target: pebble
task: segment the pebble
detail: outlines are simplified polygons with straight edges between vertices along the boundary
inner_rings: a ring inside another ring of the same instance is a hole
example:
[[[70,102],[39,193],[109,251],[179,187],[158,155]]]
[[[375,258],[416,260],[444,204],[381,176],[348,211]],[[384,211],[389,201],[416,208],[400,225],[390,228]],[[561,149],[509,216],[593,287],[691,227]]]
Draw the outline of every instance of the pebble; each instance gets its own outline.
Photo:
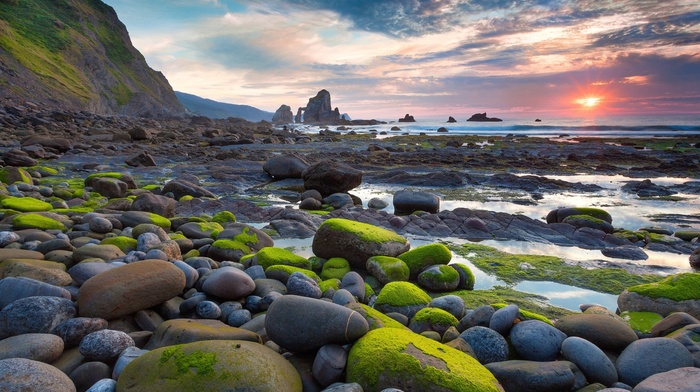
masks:
[[[542,321],[536,320],[527,320],[516,324],[512,328],[510,332],[510,342],[519,357],[526,360],[541,361],[553,361],[558,357],[562,343],[567,337],[565,334],[552,326]]]
[[[252,293],[255,289],[255,284],[249,275],[235,267],[222,267],[211,272],[207,277],[202,286],[202,290],[208,294],[226,300],[236,300],[244,297]]]
[[[300,272],[295,272],[290,275],[286,285],[287,293],[291,295],[301,296],[318,299],[321,298],[322,294],[321,290],[317,282],[308,276]]]
[[[616,360],[616,367],[621,381],[631,386],[635,386],[652,375],[680,368],[694,366],[693,358],[688,350],[679,342],[673,339],[660,337],[654,338],[642,339],[634,342],[627,346]]]
[[[591,383],[597,382],[607,386],[611,386],[618,381],[618,375],[615,366],[606,354],[599,348],[592,343],[579,337],[572,336],[566,338],[561,345],[561,352],[564,358],[577,365]]]
[[[322,386],[328,386],[336,382],[340,382],[343,378],[347,362],[348,354],[346,350],[342,346],[335,344],[329,344],[321,347],[316,354],[312,367],[312,373],[315,380]]]
[[[75,392],[76,390],[74,383],[69,377],[57,368],[45,363],[28,359],[20,358],[12,358],[0,360],[0,390],[9,391],[40,391],[63,392]]]
[[[17,358],[23,358],[42,362],[46,363],[50,363],[57,359],[63,352],[64,348],[64,343],[61,338],[53,334],[37,333],[27,333],[0,340],[0,359]]]
[[[112,372],[110,366],[103,362],[95,361],[92,361],[81,364],[68,375],[75,385],[78,391],[84,391],[102,379],[110,377]]]
[[[509,352],[507,340],[501,334],[494,330],[486,327],[476,326],[468,329],[460,334],[460,338],[466,341],[473,350],[476,355],[478,360],[483,364],[505,361],[508,357]]]
[[[509,305],[495,311],[491,317],[489,323],[489,328],[490,328],[498,332],[503,336],[507,336],[515,321],[519,314],[519,308],[515,305]]]
[[[86,335],[81,341],[79,347],[80,353],[87,358],[95,361],[110,362],[117,359],[119,355],[127,348],[135,345],[134,340],[125,332],[107,329],[103,329]]]

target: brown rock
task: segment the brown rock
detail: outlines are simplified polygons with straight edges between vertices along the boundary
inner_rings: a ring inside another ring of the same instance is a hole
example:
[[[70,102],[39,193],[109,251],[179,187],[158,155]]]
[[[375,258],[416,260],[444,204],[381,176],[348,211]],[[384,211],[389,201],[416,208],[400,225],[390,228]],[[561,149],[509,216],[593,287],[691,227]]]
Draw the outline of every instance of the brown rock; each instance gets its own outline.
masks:
[[[94,317],[109,320],[113,319],[155,306],[181,293],[185,286],[186,281],[184,273],[171,263],[160,260],[149,259],[122,266],[99,274],[89,279],[81,286],[77,300],[80,317]]]
[[[206,340],[241,340],[262,343],[260,336],[250,331],[239,328],[229,326],[218,320],[211,320],[203,319],[199,320],[187,319],[175,319],[165,321],[159,325],[150,341],[144,348],[148,350],[152,350],[161,347]]]

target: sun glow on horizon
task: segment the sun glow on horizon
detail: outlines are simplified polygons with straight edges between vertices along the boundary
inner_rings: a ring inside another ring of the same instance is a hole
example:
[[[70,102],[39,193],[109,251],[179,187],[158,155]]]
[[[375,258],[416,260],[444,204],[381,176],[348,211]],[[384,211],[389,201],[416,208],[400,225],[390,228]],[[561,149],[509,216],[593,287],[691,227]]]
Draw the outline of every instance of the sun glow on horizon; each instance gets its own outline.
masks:
[[[603,98],[598,96],[588,96],[582,98],[576,99],[576,103],[584,107],[584,108],[591,109],[601,104]]]

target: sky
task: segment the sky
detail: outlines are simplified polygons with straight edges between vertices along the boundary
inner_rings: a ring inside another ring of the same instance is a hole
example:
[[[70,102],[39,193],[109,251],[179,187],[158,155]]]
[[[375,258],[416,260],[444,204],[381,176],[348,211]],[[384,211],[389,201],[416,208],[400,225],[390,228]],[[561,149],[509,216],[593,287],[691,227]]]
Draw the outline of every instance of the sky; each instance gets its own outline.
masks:
[[[250,105],[273,113],[283,103],[295,111],[323,88],[331,93],[332,105],[355,119],[397,119],[409,113],[418,119],[452,116],[461,121],[477,111],[504,118],[679,114],[700,114],[700,3],[696,0],[490,0],[264,0],[102,0],[113,7],[128,30],[133,43],[151,67],[164,73],[175,90],[229,103]]]

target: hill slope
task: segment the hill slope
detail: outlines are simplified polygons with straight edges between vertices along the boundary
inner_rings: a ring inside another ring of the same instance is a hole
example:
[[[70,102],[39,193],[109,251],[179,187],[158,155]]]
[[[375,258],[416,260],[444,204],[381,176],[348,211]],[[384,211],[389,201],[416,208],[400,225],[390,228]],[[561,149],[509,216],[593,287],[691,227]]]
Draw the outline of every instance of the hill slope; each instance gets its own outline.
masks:
[[[166,78],[149,67],[140,52],[133,47],[126,28],[119,20],[113,8],[98,0],[0,0],[0,96],[6,99],[27,100],[42,104],[47,107],[84,110],[100,114],[122,114],[138,116],[157,116],[179,114],[184,112]]]
[[[263,111],[252,106],[231,104],[219,102],[194,95],[176,91],[175,93],[180,102],[186,109],[195,114],[212,118],[221,118],[236,117],[245,119],[249,121],[255,122],[263,120],[267,121],[271,121],[274,113]]]

